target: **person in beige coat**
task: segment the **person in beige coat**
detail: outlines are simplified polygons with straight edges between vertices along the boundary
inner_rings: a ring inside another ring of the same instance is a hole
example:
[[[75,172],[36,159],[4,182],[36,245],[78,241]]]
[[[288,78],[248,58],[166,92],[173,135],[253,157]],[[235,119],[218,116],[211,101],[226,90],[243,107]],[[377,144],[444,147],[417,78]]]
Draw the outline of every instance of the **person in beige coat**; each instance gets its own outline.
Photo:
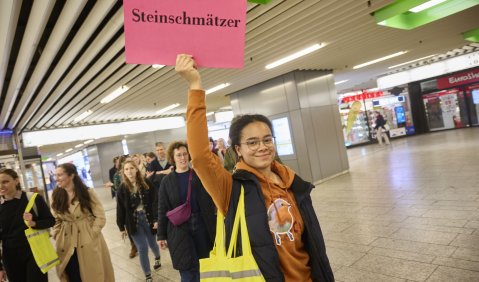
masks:
[[[85,186],[78,174],[75,165],[68,163],[58,165],[56,171],[57,183],[58,187],[54,191],[52,197],[52,208],[56,223],[53,229],[53,236],[56,241],[56,248],[61,262],[57,267],[57,273],[61,281],[68,281],[72,282],[81,281],[115,281],[113,269],[108,248],[101,231],[106,222],[105,213],[102,204],[98,199],[94,191]]]

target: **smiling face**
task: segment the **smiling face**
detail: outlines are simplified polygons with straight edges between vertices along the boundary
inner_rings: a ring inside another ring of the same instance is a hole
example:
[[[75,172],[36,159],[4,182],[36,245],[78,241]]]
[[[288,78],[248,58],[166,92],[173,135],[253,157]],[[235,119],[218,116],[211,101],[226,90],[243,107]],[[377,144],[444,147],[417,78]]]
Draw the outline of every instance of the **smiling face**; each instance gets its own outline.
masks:
[[[272,138],[272,133],[268,125],[263,122],[256,121],[248,124],[241,130],[240,145],[234,146],[239,157],[242,157],[243,161],[250,166],[261,172],[268,171],[275,157],[275,148],[274,144],[265,145],[264,141]],[[260,141],[257,149],[253,150],[245,143],[254,141]]]
[[[11,176],[8,174],[4,173],[0,173],[0,196],[2,196],[8,199],[10,199],[14,197],[17,190],[17,186],[19,183],[19,178],[15,179]]]
[[[179,147],[178,149],[174,149],[173,154],[173,156],[175,164],[177,171],[184,171],[188,170],[189,159],[189,155],[186,147]]]
[[[136,182],[136,180],[138,169],[131,163],[125,163],[123,167],[123,172],[130,182]]]
[[[73,186],[73,181],[74,175],[68,175],[62,167],[57,167],[56,170],[56,180],[58,187],[65,188],[71,186]]]

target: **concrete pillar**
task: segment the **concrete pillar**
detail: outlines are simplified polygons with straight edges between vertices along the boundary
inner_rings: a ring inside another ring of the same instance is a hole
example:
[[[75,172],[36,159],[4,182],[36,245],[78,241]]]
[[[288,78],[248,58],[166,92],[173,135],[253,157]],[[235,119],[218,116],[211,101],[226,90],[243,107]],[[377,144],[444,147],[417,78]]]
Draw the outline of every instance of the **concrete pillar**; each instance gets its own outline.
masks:
[[[291,134],[294,152],[292,154],[280,156],[283,163],[295,170],[303,179],[314,182],[338,175],[347,171],[349,167],[340,119],[333,76],[331,71],[305,70],[298,70],[280,76],[231,94],[230,98],[234,114],[248,114],[256,113],[265,115],[272,120],[287,117]]]

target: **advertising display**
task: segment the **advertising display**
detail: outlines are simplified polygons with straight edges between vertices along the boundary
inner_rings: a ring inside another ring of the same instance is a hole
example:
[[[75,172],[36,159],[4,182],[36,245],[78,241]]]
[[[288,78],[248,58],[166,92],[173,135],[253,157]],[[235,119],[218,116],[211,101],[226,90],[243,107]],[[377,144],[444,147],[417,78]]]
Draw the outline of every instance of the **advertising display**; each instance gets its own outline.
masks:
[[[430,131],[436,131],[440,130],[465,127],[468,122],[467,119],[467,108],[463,91],[456,89],[450,89],[452,90],[447,90],[430,93],[422,96],[425,109],[428,126]]]
[[[93,187],[93,182],[90,173],[90,168],[88,156],[81,151],[75,153],[60,159],[58,159],[57,163],[59,164],[66,163],[70,163],[74,164],[77,168],[77,171],[80,177],[83,181],[88,187]]]
[[[278,155],[280,156],[289,155],[293,155],[294,153],[292,138],[290,130],[288,118],[286,117],[280,117],[282,118],[272,119],[272,123],[275,137],[275,141]]]

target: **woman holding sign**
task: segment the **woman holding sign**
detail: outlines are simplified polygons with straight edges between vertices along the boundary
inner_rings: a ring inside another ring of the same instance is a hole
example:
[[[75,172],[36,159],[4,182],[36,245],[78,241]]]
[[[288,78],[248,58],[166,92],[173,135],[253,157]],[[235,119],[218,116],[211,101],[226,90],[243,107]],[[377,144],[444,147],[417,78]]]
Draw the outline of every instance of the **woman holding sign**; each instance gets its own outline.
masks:
[[[49,208],[42,197],[35,197],[35,208],[29,213],[24,213],[26,207],[29,201],[26,192],[22,192],[20,185],[18,173],[11,169],[0,169],[0,238],[2,242],[2,254],[3,268],[0,268],[0,281],[4,281],[7,277],[10,282],[25,282],[48,281],[47,273],[43,274],[37,265],[34,258],[25,234],[26,223],[34,229],[46,229],[52,227],[55,222]]]
[[[234,219],[235,207],[240,197],[241,186],[244,186],[244,199],[246,219],[253,255],[264,279],[268,281],[319,281],[324,282],[335,281],[329,262],[320,226],[313,207],[310,194],[314,185],[303,180],[291,169],[274,160],[276,152],[271,121],[263,115],[244,115],[233,122],[230,127],[229,136],[239,159],[233,174],[224,169],[219,160],[208,148],[208,132],[206,115],[205,92],[202,88],[200,76],[191,55],[177,55],[176,70],[189,84],[187,115],[187,138],[193,166],[206,189],[219,209],[225,216],[225,226]],[[227,227],[226,233],[227,239],[232,230]]]

